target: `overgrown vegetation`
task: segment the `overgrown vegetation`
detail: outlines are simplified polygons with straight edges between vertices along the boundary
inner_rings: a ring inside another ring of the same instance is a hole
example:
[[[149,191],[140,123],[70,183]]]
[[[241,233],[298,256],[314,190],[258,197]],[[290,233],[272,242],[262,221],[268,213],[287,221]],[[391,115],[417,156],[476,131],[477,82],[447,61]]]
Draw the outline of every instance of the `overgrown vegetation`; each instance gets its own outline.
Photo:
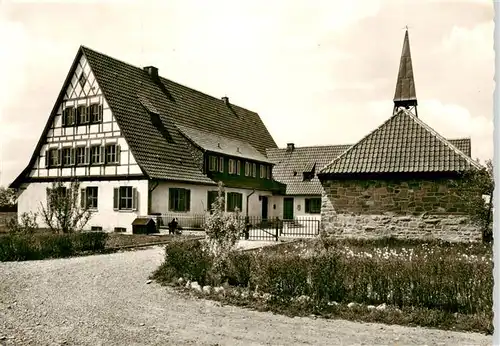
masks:
[[[271,247],[272,251],[264,250],[229,254],[223,281],[233,286],[244,287],[250,291],[271,294],[271,299],[265,303],[265,308],[289,314],[317,314],[358,320],[362,315],[364,320],[418,325],[443,328],[456,328],[486,332],[492,332],[492,300],[493,286],[491,248],[482,244],[455,245],[439,242],[432,243],[414,242],[410,248],[391,239],[388,246],[382,243],[375,247],[368,243],[349,244],[349,242],[301,242],[291,245]],[[174,283],[179,277],[197,282],[201,285],[219,285],[220,279],[213,277],[213,256],[200,250],[203,246],[196,241],[188,243],[175,243],[167,245],[165,261],[153,276],[162,283]],[[365,306],[387,304],[391,309],[368,311]],[[346,308],[347,303],[362,304],[357,308]]]
[[[72,180],[68,189],[62,181],[52,182],[52,188],[47,188],[47,202],[45,206],[41,201],[40,208],[42,217],[46,225],[55,233],[61,232],[64,233],[71,233],[81,231],[91,218],[92,214],[88,206],[88,201],[82,198],[80,192],[80,185],[78,181]]]
[[[17,217],[12,217],[6,221],[6,225],[8,232],[12,233],[21,234],[26,234],[31,235],[37,230],[39,226],[37,220],[39,214],[31,212],[27,213],[25,212],[20,215],[20,220],[17,219]]]
[[[478,171],[473,171],[469,172],[464,175],[464,182],[468,189],[463,189],[462,200],[467,209],[472,222],[476,224],[482,231],[482,237],[484,242],[491,242],[493,239],[492,222],[493,224],[493,194],[494,188],[493,165],[491,160],[487,160],[484,167]]]
[[[0,261],[13,261],[36,260],[51,258],[67,257],[89,252],[98,252],[104,250],[108,234],[103,232],[83,232],[81,233],[69,233],[65,234],[51,233],[34,233],[30,234],[22,233],[12,233],[0,236]]]

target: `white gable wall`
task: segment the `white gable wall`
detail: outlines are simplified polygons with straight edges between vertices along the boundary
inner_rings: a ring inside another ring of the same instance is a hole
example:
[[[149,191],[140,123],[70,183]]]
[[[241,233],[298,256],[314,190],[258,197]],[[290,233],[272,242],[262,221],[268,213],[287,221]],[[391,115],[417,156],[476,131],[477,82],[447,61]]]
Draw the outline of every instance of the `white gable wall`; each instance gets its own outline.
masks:
[[[39,152],[38,157],[29,174],[31,178],[48,178],[57,177],[63,179],[73,177],[85,177],[86,181],[81,181],[81,187],[94,186],[98,188],[98,206],[86,228],[93,226],[100,226],[107,231],[113,231],[115,227],[124,227],[131,233],[131,223],[139,215],[148,215],[148,180],[123,180],[125,176],[143,174],[128,146],[119,126],[114,117],[84,56],[82,56],[65,92],[62,102],[58,105],[57,114],[50,125],[50,129]],[[66,166],[46,167],[46,156],[49,149],[75,148],[79,147],[104,146],[115,143],[119,146],[118,163],[106,164],[88,164],[77,165],[75,156],[75,164]],[[45,182],[32,182],[24,186],[18,202],[18,217],[24,212],[39,212],[41,204],[46,205],[46,188],[51,187],[51,183]],[[66,107],[90,106],[92,104],[99,104],[102,108],[102,121],[95,123],[88,123],[69,126],[63,126],[63,112]],[[134,211],[119,211],[113,210],[113,187],[132,186],[137,189],[138,208]],[[85,81],[82,88],[79,79],[83,73]],[[89,177],[95,176],[96,181],[88,181]]]

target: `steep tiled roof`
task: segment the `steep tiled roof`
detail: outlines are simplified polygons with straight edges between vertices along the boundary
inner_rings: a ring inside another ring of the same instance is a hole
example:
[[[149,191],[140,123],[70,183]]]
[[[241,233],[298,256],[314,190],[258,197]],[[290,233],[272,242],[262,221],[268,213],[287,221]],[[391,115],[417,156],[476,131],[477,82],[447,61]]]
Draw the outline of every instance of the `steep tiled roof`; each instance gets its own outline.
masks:
[[[348,149],[351,145],[332,145],[328,146],[294,147],[293,151],[289,151],[285,148],[273,149],[267,149],[268,158],[275,163],[273,170],[273,178],[282,183],[286,184],[286,195],[317,195],[322,193],[322,186],[316,175],[309,181],[304,181],[303,172],[307,172],[315,166],[315,173],[318,173],[321,168]]]
[[[276,144],[257,113],[245,109],[197,91],[161,77],[154,78],[142,68],[136,67],[85,47],[81,46],[76,56],[65,82],[67,84],[82,54],[85,56],[131,150],[143,173],[150,178],[211,184],[215,183],[200,171],[188,150],[187,140],[178,130],[176,125],[184,126],[222,136],[228,139],[246,143],[264,157],[266,148],[275,148]],[[16,188],[29,172],[38,155],[50,125],[64,94],[62,90],[54,107],[49,120],[28,165],[18,178],[11,184]]]
[[[458,149],[468,156],[471,157],[471,142],[470,138],[464,138],[460,139],[448,139],[448,141]]]
[[[401,110],[379,127],[330,163],[322,170],[319,174],[354,174],[377,173],[408,173],[431,172],[458,172],[481,167],[477,163],[457,148],[410,112],[406,110]]]
[[[201,148],[208,151],[219,153],[236,157],[244,158],[262,162],[270,163],[266,156],[262,154],[250,144],[235,139],[231,139],[220,135],[214,134],[204,131],[198,130],[188,127],[178,125],[179,130],[194,143]]]

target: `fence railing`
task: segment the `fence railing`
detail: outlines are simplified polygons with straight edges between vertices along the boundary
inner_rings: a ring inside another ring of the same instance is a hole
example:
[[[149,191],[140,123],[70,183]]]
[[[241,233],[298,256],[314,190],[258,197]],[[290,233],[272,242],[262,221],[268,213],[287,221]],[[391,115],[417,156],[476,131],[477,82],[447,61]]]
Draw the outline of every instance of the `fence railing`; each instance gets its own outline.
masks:
[[[315,218],[300,217],[289,220],[277,218],[264,218],[256,216],[246,217],[242,216],[242,220],[245,224],[245,230],[239,239],[256,240],[272,240],[276,241],[281,237],[316,237],[319,233],[320,225],[320,221]],[[176,217],[178,225],[182,230],[196,230],[200,231],[204,230],[206,221],[209,216],[208,214],[189,214],[185,215],[173,214],[163,214],[156,217],[159,222],[158,228],[168,228],[168,224]]]

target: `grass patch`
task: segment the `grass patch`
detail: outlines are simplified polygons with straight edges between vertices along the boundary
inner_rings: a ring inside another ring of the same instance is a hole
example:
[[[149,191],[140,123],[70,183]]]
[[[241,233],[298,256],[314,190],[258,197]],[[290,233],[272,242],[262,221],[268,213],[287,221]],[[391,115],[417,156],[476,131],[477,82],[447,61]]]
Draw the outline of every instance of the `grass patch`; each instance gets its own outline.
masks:
[[[235,289],[245,288],[249,293],[256,291],[270,294],[272,298],[265,302],[249,298],[225,296],[217,298],[229,303],[263,309],[294,316],[314,314],[328,318],[339,318],[369,322],[378,322],[488,333],[492,333],[492,294],[493,286],[491,245],[473,244],[457,244],[418,241],[400,242],[391,239],[385,241],[369,242],[317,240],[296,242],[253,251],[237,252],[230,255],[223,280]],[[167,245],[165,261],[152,276],[162,284],[173,284],[180,277],[197,282],[201,285],[217,285],[213,274],[211,257],[203,252],[199,242],[177,243]],[[380,310],[367,308],[368,304],[375,306],[385,304],[390,308]],[[351,301],[360,304],[355,307],[346,307]],[[308,298],[299,303],[296,299],[302,296]]]

